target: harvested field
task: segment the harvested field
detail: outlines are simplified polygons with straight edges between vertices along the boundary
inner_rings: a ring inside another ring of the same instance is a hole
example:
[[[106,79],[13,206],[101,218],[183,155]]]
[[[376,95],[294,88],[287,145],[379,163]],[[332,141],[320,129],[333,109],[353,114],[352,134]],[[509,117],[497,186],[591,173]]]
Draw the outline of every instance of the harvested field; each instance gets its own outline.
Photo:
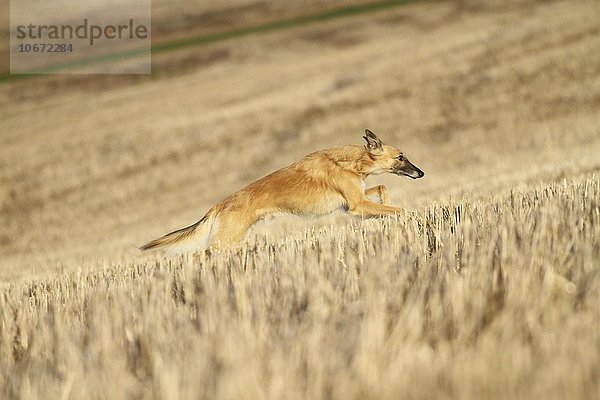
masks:
[[[0,393],[2,398],[151,398],[162,399],[299,398],[322,399],[443,398],[598,398],[600,377],[600,243],[600,2],[584,1],[418,2],[165,51],[154,56],[152,76],[45,76],[0,83],[0,101]],[[177,257],[138,252],[137,247],[155,237],[198,220],[214,203],[254,180],[313,151],[336,145],[361,143],[365,127],[374,130],[386,143],[398,145],[427,175],[417,182],[393,176],[369,177],[368,184],[387,184],[393,204],[407,209],[404,218],[360,221],[341,214],[315,220],[281,218],[255,226],[239,249]],[[221,16],[231,29],[302,15],[312,2],[282,11],[270,3],[230,0],[214,8],[182,9],[181,22]],[[178,24],[165,7],[165,18],[153,18],[167,40],[217,32],[223,25]],[[332,7],[356,4],[339,0]]]

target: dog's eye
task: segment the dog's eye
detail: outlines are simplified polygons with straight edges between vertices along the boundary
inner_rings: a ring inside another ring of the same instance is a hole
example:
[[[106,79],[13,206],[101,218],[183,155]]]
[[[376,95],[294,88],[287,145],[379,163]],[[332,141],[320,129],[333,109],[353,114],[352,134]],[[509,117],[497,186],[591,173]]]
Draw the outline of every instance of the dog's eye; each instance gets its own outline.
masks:
[[[404,155],[401,154],[396,158],[400,161],[404,161],[405,159]]]

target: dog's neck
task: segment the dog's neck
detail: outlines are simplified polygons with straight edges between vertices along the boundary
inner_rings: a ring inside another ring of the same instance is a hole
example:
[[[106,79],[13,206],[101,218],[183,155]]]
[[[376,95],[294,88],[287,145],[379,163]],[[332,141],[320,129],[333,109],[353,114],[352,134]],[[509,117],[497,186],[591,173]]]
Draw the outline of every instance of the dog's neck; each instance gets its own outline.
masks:
[[[343,169],[358,176],[364,181],[368,176],[381,174],[385,171],[375,164],[374,165],[370,154],[366,150],[360,149],[361,154],[357,154],[353,157],[343,158],[330,157],[330,160]]]

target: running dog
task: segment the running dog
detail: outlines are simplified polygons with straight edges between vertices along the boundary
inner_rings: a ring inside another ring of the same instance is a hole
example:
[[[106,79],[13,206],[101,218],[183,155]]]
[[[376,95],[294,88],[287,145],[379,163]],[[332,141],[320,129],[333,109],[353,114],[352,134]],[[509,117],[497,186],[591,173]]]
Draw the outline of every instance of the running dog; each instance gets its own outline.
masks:
[[[367,129],[363,138],[367,141],[364,146],[356,145],[340,146],[312,153],[287,167],[278,170],[252,183],[216,204],[197,223],[169,233],[142,246],[141,250],[160,248],[174,252],[197,251],[210,248],[225,248],[238,243],[253,224],[267,216],[277,213],[289,213],[302,216],[325,216],[339,209],[363,218],[398,214],[404,210],[389,205],[388,191],[384,184],[365,189],[365,178],[387,172],[416,179],[424,176],[424,172],[411,163],[401,150],[394,146],[386,145],[372,132]]]

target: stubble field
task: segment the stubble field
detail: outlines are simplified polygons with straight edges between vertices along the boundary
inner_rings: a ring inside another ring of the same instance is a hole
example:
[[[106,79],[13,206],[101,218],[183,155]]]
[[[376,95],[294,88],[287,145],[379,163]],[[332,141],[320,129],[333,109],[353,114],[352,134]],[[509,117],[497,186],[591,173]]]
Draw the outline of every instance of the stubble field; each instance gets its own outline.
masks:
[[[461,398],[596,398],[600,392],[600,238],[600,6],[596,1],[515,2],[423,2],[158,54],[153,77],[43,77],[0,84],[0,219],[0,390],[5,398],[159,398],[163,399],[298,398]],[[225,252],[174,257],[139,253],[135,247],[172,229],[194,222],[215,202],[253,180],[312,151],[339,144],[360,143],[363,128],[371,128],[387,143],[398,145],[427,175],[417,182],[397,177],[371,177],[368,183],[386,183],[393,203],[408,210],[402,218],[361,221],[338,216],[308,221],[284,218],[254,227],[243,246]]]

